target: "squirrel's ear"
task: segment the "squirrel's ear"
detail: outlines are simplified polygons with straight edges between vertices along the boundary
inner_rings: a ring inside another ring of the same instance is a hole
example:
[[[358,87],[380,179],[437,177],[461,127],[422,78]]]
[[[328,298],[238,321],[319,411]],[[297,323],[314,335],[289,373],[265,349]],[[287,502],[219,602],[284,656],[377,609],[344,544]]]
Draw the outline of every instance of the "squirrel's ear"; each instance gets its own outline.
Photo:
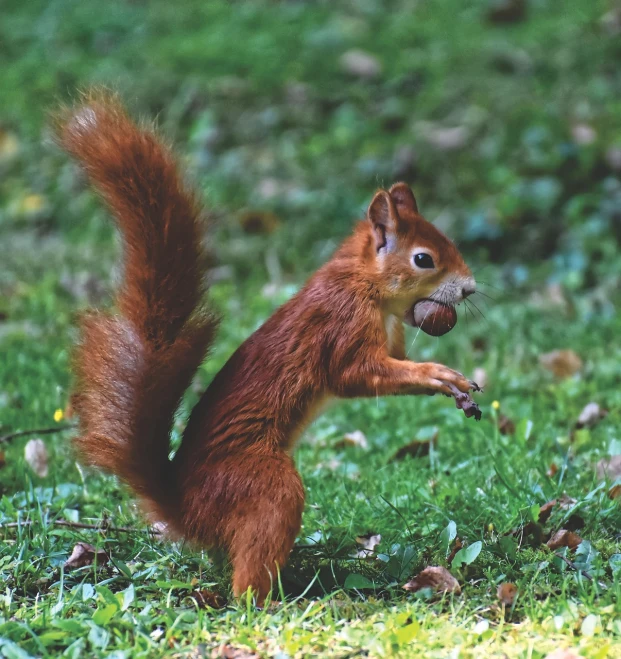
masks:
[[[373,227],[377,251],[383,248],[390,250],[395,243],[398,223],[398,216],[393,199],[389,193],[383,190],[381,190],[376,193],[371,202],[368,209],[368,218]]]
[[[389,193],[394,202],[397,206],[402,206],[413,212],[418,214],[417,202],[411,189],[406,183],[399,182],[396,183],[390,188]]]

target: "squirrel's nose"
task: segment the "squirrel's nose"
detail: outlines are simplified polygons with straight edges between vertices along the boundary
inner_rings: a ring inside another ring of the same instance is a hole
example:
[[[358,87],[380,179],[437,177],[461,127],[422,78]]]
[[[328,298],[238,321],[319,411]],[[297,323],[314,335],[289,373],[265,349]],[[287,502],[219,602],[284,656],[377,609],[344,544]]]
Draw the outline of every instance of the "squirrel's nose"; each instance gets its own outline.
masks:
[[[474,284],[468,284],[462,287],[462,295],[464,299],[473,294],[476,292],[476,285]]]

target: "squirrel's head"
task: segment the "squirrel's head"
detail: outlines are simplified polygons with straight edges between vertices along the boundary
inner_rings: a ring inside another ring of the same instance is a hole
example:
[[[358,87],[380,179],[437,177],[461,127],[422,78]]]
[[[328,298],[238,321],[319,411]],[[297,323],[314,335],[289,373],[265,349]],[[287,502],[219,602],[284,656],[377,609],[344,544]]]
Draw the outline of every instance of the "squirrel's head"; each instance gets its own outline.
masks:
[[[457,248],[445,235],[419,214],[416,200],[409,186],[404,183],[395,183],[389,191],[381,190],[376,193],[369,206],[368,217],[372,227],[375,246],[376,262],[384,304],[390,312],[412,323],[410,311],[416,303],[422,300],[430,300],[452,308],[476,291],[476,284],[473,276]]]

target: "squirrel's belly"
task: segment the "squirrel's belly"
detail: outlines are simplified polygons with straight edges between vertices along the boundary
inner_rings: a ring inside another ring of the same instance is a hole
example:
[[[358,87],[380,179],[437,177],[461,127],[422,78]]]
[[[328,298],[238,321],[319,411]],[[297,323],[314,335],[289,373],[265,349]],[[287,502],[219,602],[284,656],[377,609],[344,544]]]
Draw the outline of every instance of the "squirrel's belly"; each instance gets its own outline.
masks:
[[[325,395],[315,401],[308,409],[291,434],[286,449],[289,453],[294,450],[299,439],[308,426],[329,408],[337,399],[335,396]]]

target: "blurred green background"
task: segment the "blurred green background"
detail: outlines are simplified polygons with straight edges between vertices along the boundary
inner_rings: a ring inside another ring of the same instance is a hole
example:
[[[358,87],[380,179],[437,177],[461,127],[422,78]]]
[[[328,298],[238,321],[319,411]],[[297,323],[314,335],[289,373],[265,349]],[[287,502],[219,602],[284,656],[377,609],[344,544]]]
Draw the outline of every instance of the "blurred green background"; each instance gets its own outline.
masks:
[[[513,2],[408,1],[294,2],[144,1],[4,0],[0,25],[0,213],[2,243],[11,251],[29,232],[34,242],[60,235],[81,244],[106,242],[111,231],[76,171],[52,145],[46,127],[46,114],[88,84],[103,84],[119,90],[135,113],[156,119],[184,156],[191,176],[203,190],[219,238],[211,243],[216,260],[241,277],[299,278],[324,261],[364,209],[376,187],[403,179],[414,186],[423,213],[454,237],[476,267],[489,262],[501,268],[493,274],[514,290],[542,280],[573,290],[604,288],[606,293],[618,287],[621,232],[621,10],[618,4],[585,0]]]
[[[582,643],[581,657],[604,657],[607,633],[621,637],[619,582],[621,509],[596,467],[621,453],[621,318],[614,307],[621,301],[621,0],[412,0],[292,1],[0,0],[0,524],[9,523],[0,554],[0,578],[7,590],[0,618],[0,633],[42,657],[41,643],[95,658],[112,649],[142,648],[145,635],[166,628],[156,650],[229,637],[247,645],[249,636],[273,638],[293,656],[308,644],[310,656],[327,655],[334,648],[334,619],[344,630],[335,654],[351,657],[350,649],[404,645],[403,656],[415,656],[407,638],[390,634],[412,618],[433,632],[434,656],[446,656],[447,645],[472,644],[472,657],[493,655],[468,629],[497,613],[496,586],[503,578],[519,585],[520,600],[493,642],[518,644],[496,656],[542,658],[561,640]],[[70,449],[70,433],[43,436],[50,466],[47,475],[36,474],[24,456],[29,436],[2,442],[2,436],[22,429],[61,427],[71,387],[70,358],[79,312],[91,305],[108,306],[121,260],[112,224],[76,166],[53,144],[47,116],[93,83],[118,90],[134,114],[155,120],[177,149],[191,180],[202,193],[210,221],[208,236],[211,299],[224,318],[214,349],[188,393],[172,435],[178,442],[189,409],[226,358],[329,256],[365,210],[375,190],[401,179],[413,185],[422,213],[456,239],[481,286],[469,313],[461,310],[458,328],[439,340],[408,329],[407,344],[412,360],[443,362],[488,385],[477,397],[484,415],[478,425],[440,396],[350,401],[333,408],[308,430],[295,456],[308,492],[303,528],[284,580],[292,594],[332,592],[343,586],[356,601],[314,620],[293,607],[274,619],[265,611],[259,633],[244,607],[216,618],[201,612],[180,632],[167,588],[199,578],[227,593],[229,579],[197,552],[153,542],[139,532],[126,538],[56,526],[54,519],[135,527],[140,523],[130,495],[110,477],[81,470]],[[107,585],[114,590],[136,585],[136,606],[149,602],[140,625],[125,611],[108,621],[114,635],[95,634],[94,611],[107,589],[88,599],[80,581],[99,578],[94,571],[57,574],[76,539],[101,543],[132,570],[109,569]],[[456,605],[412,600],[400,586],[425,565],[448,565],[443,529],[454,522],[465,547],[484,542],[479,559],[456,571],[465,593]],[[507,539],[538,520],[540,506],[565,494],[575,507],[554,513],[547,533],[581,514],[584,564],[596,579],[586,582],[560,560],[554,565],[541,541]],[[390,562],[352,560],[357,535],[378,532]],[[440,437],[427,457],[391,459],[414,439],[426,440]],[[587,402],[599,405],[593,428],[576,425]],[[362,576],[369,587],[400,609],[359,596]],[[368,450],[342,440],[355,429],[368,436]],[[372,614],[363,633],[347,621]]]

